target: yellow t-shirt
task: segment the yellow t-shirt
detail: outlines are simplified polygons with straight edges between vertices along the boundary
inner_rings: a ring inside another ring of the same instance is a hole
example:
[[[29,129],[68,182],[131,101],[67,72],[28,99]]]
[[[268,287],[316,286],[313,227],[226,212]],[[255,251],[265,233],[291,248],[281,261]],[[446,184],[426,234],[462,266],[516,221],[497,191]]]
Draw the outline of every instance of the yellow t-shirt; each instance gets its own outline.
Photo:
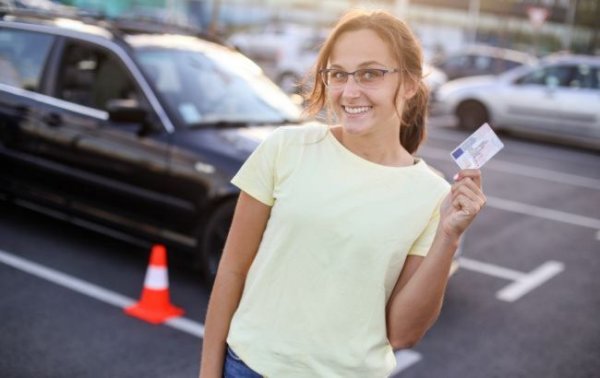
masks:
[[[231,182],[256,199],[272,207],[271,214],[258,251],[249,271],[240,303],[232,319],[227,342],[239,357],[254,370],[269,378],[318,377],[387,377],[395,366],[395,356],[387,338],[385,308],[408,253],[423,256],[428,252],[439,221],[439,204],[449,190],[449,184],[435,173],[421,160],[409,167],[391,167],[375,164],[350,152],[335,138],[326,125],[279,127],[253,153]]]

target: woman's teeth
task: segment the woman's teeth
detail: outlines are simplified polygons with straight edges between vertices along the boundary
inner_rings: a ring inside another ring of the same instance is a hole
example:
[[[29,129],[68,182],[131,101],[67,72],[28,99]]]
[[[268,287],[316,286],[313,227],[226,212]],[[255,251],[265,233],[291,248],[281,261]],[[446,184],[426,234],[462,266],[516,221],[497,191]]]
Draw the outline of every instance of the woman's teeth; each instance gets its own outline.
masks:
[[[367,106],[357,107],[352,107],[344,106],[345,113],[346,112],[352,114],[356,114],[363,113],[369,111],[371,107]]]

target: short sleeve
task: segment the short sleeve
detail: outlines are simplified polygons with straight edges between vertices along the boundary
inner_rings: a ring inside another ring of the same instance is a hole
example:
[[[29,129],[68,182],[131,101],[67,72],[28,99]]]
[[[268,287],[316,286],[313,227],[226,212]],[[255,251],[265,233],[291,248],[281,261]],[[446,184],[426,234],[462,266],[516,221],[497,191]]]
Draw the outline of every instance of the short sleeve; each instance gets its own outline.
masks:
[[[248,158],[237,173],[231,180],[232,184],[261,202],[269,206],[274,205],[274,192],[276,172],[276,162],[279,154],[280,134],[277,129],[266,138]]]
[[[440,219],[440,207],[444,197],[443,195],[439,201],[429,221],[426,226],[417,239],[413,244],[407,255],[414,255],[423,257],[427,255],[432,244],[437,230]]]

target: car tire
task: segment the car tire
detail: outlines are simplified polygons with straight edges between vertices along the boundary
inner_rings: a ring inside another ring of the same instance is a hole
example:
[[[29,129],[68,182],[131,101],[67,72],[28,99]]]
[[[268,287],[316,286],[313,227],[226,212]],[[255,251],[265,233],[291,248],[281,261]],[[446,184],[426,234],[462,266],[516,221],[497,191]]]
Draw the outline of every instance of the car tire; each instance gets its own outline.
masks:
[[[236,204],[234,200],[227,200],[221,203],[212,211],[210,216],[200,231],[199,250],[196,257],[195,265],[201,272],[206,283],[212,287],[215,278],[218,266],[229,230]]]
[[[459,122],[459,127],[463,129],[471,131],[476,129],[480,127],[483,123],[489,122],[489,114],[485,106],[481,103],[477,101],[470,100],[462,103],[458,107],[456,112]]]

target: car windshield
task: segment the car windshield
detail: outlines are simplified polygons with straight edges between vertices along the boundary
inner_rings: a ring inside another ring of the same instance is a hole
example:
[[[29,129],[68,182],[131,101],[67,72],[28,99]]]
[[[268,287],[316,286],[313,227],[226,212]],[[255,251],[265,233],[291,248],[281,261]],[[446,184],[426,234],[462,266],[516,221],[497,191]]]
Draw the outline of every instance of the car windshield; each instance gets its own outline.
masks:
[[[236,123],[269,124],[299,121],[300,109],[273,83],[265,76],[259,67],[242,55],[228,50],[203,51],[161,48],[141,48],[136,51],[136,56],[147,76],[153,83],[166,106],[186,127],[225,125]]]

